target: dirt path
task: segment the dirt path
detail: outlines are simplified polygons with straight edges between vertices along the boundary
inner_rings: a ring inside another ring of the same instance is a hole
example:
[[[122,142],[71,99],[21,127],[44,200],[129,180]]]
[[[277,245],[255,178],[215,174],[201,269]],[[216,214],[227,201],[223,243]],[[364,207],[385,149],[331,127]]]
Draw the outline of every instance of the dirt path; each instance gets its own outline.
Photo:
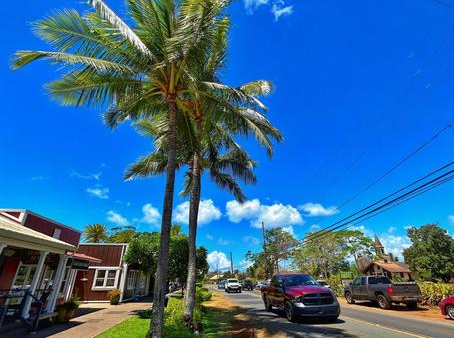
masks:
[[[257,328],[257,322],[256,318],[253,316],[244,312],[238,304],[225,297],[218,291],[213,292],[213,299],[203,305],[208,309],[212,308],[214,309],[228,312],[232,314],[231,327],[228,333],[231,337],[248,338],[285,338],[290,336],[283,334],[278,334],[272,335],[264,329]]]
[[[451,324],[454,326],[454,321],[447,320],[440,312],[439,308],[433,308],[419,307],[416,309],[409,309],[404,305],[394,305],[392,309],[388,310],[384,310],[379,308],[371,302],[358,302],[352,305],[347,303],[344,298],[338,298],[339,302],[341,305],[341,307],[378,313],[387,315],[391,315],[409,318],[418,319],[428,320],[436,322]]]

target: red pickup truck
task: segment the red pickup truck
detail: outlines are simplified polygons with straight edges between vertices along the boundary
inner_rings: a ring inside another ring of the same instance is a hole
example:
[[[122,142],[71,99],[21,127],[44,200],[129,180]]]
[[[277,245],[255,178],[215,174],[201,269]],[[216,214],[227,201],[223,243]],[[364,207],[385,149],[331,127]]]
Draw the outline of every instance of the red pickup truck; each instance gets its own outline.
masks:
[[[262,297],[267,311],[271,311],[274,306],[285,311],[286,318],[290,321],[294,321],[299,317],[313,317],[335,322],[340,314],[340,306],[334,293],[328,288],[320,286],[314,278],[308,274],[298,273],[290,273],[286,274],[278,274],[273,277],[269,285],[261,289],[262,293]]]

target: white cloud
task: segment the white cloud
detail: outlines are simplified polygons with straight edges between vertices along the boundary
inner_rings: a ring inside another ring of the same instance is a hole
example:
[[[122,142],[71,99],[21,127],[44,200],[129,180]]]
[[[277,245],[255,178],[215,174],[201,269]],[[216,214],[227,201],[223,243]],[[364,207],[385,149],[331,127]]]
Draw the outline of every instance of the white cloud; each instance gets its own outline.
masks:
[[[274,16],[275,22],[277,22],[281,16],[288,16],[292,14],[293,14],[293,6],[285,6],[285,5],[284,1],[278,1],[273,4],[271,10]]]
[[[89,180],[99,180],[102,173],[100,172],[95,174],[91,174],[85,175],[80,173],[73,169],[72,169],[69,174],[72,177]]]
[[[233,243],[232,241],[222,238],[219,238],[217,242],[217,244],[222,245],[229,245]]]
[[[206,238],[209,240],[213,240],[214,237],[210,234],[206,234]]]
[[[386,253],[392,253],[396,257],[403,258],[402,254],[403,250],[411,246],[411,242],[409,238],[405,235],[399,235],[395,232],[399,229],[394,226],[390,226],[384,233],[378,234],[362,225],[352,227],[352,230],[359,230],[363,232],[367,237],[374,239],[375,235],[377,235],[384,247]]]
[[[294,230],[292,226],[286,226],[288,227],[283,227],[282,230],[288,233],[293,236],[295,236]]]
[[[52,178],[49,176],[34,176],[30,178],[32,179],[30,180],[37,181],[49,180]]]
[[[448,218],[449,223],[452,225],[454,225],[454,215],[449,215]]]
[[[402,236],[398,235],[390,234],[389,232],[378,236],[380,237],[379,238],[385,248],[385,252],[394,254],[393,255],[393,256],[403,258],[402,254],[403,250],[411,246],[411,242],[409,238],[405,235]]]
[[[207,255],[207,261],[212,271],[216,271],[218,269],[222,270],[230,267],[230,262],[227,258],[226,254],[222,252],[217,251],[213,251]]]
[[[107,212],[107,220],[112,223],[119,226],[124,226],[129,225],[129,221],[124,217],[120,214],[115,211],[111,210]]]
[[[202,200],[200,201],[198,217],[198,225],[204,225],[216,220],[220,219],[222,215],[220,209],[215,206],[213,200],[210,199],[206,200]],[[180,204],[175,208],[174,213],[174,220],[184,224],[188,224],[190,204],[189,201],[187,201]]]
[[[281,203],[277,203],[270,205],[262,205],[258,199],[254,199],[241,204],[234,200],[226,202],[226,212],[228,217],[231,222],[238,223],[244,220],[249,220],[252,227],[259,228],[261,227],[261,222],[263,221],[266,227],[283,227],[292,225],[303,224],[304,222],[300,212],[294,207],[290,205],[285,205]]]
[[[86,191],[90,196],[95,197],[102,199],[108,199],[109,197],[109,188],[101,186],[102,185],[96,185],[96,186],[91,188],[87,188]]]
[[[244,259],[239,262],[239,267],[238,265],[239,270],[244,270],[253,265],[253,262],[251,261],[249,261],[245,259]]]
[[[339,213],[339,211],[336,206],[324,207],[321,204],[317,203],[312,203],[310,202],[305,204],[298,207],[298,209],[299,209],[305,212],[305,216],[309,217],[318,216],[326,216],[333,215]]]
[[[148,203],[142,207],[143,216],[141,220],[141,222],[146,223],[152,225],[158,225],[161,219],[161,215],[157,208],[153,207],[152,204]]]
[[[254,10],[258,8],[259,6],[268,4],[269,0],[243,0],[245,8],[249,14],[251,14],[255,11]]]
[[[253,236],[244,236],[243,239],[243,243],[250,246],[256,246],[260,244],[261,244],[260,240],[257,238]]]
[[[316,231],[320,229],[321,228],[320,225],[316,224],[314,224],[310,226],[310,230],[312,231]]]

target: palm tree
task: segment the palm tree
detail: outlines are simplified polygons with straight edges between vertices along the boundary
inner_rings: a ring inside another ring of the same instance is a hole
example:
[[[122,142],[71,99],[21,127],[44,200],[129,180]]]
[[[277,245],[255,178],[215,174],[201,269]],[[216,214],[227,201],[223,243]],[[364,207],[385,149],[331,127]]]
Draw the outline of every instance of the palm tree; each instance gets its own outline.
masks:
[[[106,225],[98,223],[93,223],[95,224],[90,224],[86,226],[84,230],[83,237],[86,242],[93,243],[101,243],[105,242],[109,239],[108,232]]]
[[[253,170],[257,165],[249,156],[234,140],[226,130],[226,124],[214,119],[205,119],[203,124],[194,123],[196,131],[200,136],[196,137],[198,145],[195,152],[193,146],[187,144],[187,122],[182,119],[177,125],[177,169],[186,164],[190,167],[186,174],[185,186],[182,195],[190,195],[189,226],[189,254],[187,288],[185,295],[185,316],[192,318],[195,305],[196,264],[196,242],[197,220],[201,187],[200,178],[203,172],[208,171],[212,181],[222,188],[232,193],[238,201],[244,202],[246,197],[235,179],[239,179],[246,183],[255,183],[256,179]],[[164,131],[167,127],[163,119],[160,123],[156,121],[142,121],[136,124],[140,133],[156,140],[157,149],[148,155],[141,158],[128,169],[125,175],[126,179],[139,178],[162,174],[165,169],[167,161],[165,150],[165,144],[159,142]],[[238,116],[245,114],[252,127],[248,133],[253,133],[261,135],[265,138],[271,137],[280,141],[282,136],[276,129],[272,127],[264,116],[260,115],[260,123],[256,123],[252,117],[257,117],[259,113],[254,114],[239,107]],[[227,150],[222,153],[220,149]]]
[[[165,192],[163,204],[159,259],[154,293],[153,310],[150,333],[151,337],[160,337],[162,332],[167,275],[176,163],[176,121],[178,108],[191,93],[209,97],[213,90],[230,95],[232,100],[248,100],[241,91],[207,82],[200,83],[191,70],[209,47],[208,42],[212,40],[213,30],[220,14],[230,2],[223,0],[182,0],[177,2],[172,0],[127,0],[130,18],[134,25],[132,29],[101,0],[88,0],[95,11],[81,16],[76,10],[63,10],[33,25],[38,36],[52,45],[54,51],[18,51],[13,59],[12,68],[17,69],[37,60],[44,59],[70,70],[59,79],[47,85],[50,96],[64,105],[99,107],[109,106],[104,116],[105,122],[112,128],[129,118],[137,119],[163,111],[167,112],[168,127],[166,138],[168,143]]]
[[[133,239],[140,235],[136,230],[137,229],[133,226],[126,226],[122,227],[116,227],[111,229],[113,233],[110,237],[110,241],[114,242],[115,243],[128,243]]]

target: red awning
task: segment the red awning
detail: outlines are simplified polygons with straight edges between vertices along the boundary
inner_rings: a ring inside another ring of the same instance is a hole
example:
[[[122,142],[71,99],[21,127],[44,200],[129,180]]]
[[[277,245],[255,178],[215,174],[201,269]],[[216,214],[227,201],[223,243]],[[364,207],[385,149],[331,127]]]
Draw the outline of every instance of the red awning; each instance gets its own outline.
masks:
[[[102,260],[97,258],[80,253],[67,252],[68,257],[69,256],[73,256],[75,258],[82,260],[84,260],[95,263],[99,263],[103,261]]]

